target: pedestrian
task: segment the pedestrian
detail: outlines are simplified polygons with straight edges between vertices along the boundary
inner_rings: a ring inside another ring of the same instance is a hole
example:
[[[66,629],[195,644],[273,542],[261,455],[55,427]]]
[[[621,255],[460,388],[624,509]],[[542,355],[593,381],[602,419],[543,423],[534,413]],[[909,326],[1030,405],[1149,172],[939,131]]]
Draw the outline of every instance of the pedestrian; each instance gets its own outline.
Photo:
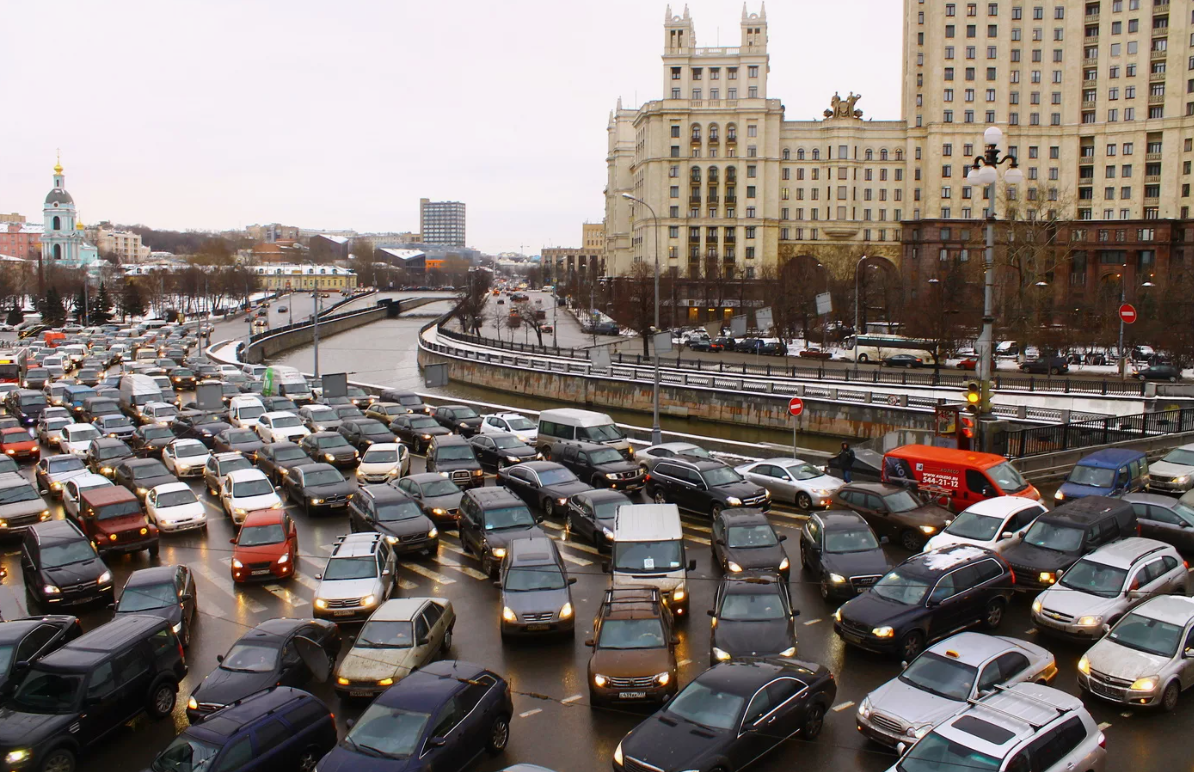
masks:
[[[843,479],[846,483],[852,482],[852,470],[855,460],[855,454],[848,442],[842,442],[841,447],[841,452],[837,455],[837,459],[842,469]]]

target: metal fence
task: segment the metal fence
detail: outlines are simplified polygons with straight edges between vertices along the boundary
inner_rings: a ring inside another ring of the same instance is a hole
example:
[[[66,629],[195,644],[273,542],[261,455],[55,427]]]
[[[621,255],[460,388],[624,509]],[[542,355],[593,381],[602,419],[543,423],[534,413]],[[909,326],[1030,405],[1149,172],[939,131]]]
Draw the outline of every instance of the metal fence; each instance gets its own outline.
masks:
[[[371,294],[376,294],[376,289],[367,293],[361,293],[337,302],[320,311],[319,319],[321,324],[367,311],[375,310],[378,305],[388,304],[388,300],[378,301],[374,306],[338,313],[329,313],[341,306],[353,302]],[[249,341],[253,343],[276,334],[312,326],[313,322],[310,317],[290,324],[270,328],[262,332],[250,335]]]
[[[1187,408],[1088,420],[1066,424],[1035,427],[1008,432],[996,438],[995,452],[1010,458],[1019,458],[1061,451],[1100,446],[1131,440],[1194,431],[1194,408]]]

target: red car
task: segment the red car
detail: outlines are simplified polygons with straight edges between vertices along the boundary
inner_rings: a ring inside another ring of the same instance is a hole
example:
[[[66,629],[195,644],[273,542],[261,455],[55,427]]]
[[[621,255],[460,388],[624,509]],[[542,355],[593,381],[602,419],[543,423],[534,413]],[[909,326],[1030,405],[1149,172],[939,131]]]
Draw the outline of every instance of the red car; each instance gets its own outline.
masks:
[[[246,517],[237,537],[230,540],[234,546],[231,564],[231,572],[234,582],[283,579],[293,575],[298,553],[297,528],[292,518],[282,510],[253,510]]]
[[[976,357],[967,357],[960,360],[957,365],[957,369],[973,371],[977,369],[978,361]]]
[[[40,460],[40,447],[36,439],[30,435],[28,431],[22,428],[7,428],[0,431],[0,449],[7,455],[16,459],[27,459],[35,461]]]

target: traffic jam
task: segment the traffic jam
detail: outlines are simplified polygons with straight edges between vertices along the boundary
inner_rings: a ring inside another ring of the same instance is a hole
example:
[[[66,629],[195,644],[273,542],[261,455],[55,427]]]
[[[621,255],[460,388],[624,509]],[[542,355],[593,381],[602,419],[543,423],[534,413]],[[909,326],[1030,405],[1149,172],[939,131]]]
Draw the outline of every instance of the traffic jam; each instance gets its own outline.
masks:
[[[400,389],[363,389],[334,376],[311,380],[292,368],[219,361],[202,346],[196,325],[141,324],[46,330],[15,342],[0,358],[0,532],[5,536],[0,654],[0,770],[150,769],[160,772],[259,770],[614,770],[618,772],[726,772],[789,769],[793,764],[902,772],[1097,772],[1114,768],[1116,732],[1139,732],[1163,714],[1188,712],[1182,692],[1194,682],[1194,605],[1185,555],[1194,549],[1194,445],[1174,449],[1153,463],[1139,450],[1093,451],[1044,494],[1001,456],[917,444],[879,453],[843,447],[827,466],[791,457],[734,460],[690,442],[633,443],[608,415],[578,408],[493,412]]]

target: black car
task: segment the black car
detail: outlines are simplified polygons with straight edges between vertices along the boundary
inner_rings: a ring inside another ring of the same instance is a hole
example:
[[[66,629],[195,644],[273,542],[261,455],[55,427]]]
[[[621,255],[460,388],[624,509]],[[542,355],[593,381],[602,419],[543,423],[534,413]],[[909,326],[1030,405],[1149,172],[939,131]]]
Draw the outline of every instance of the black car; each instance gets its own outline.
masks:
[[[618,745],[613,755],[614,772],[710,770],[742,770],[792,737],[807,741],[817,739],[823,727],[825,713],[834,703],[838,687],[832,673],[823,666],[794,659],[770,658],[756,660],[727,662],[711,668],[692,681],[658,711],[629,732]]]
[[[442,426],[465,437],[470,437],[479,431],[483,419],[473,408],[462,405],[444,405],[434,408],[433,415],[436,421]]]
[[[565,519],[565,529],[572,538],[582,537],[600,549],[609,549],[613,542],[614,522],[618,507],[635,503],[626,494],[616,491],[601,489],[596,489],[575,494],[570,498]]]
[[[1067,502],[1039,516],[1018,541],[1003,550],[1003,557],[1016,573],[1017,583],[1020,587],[1043,589],[1054,584],[1061,573],[1088,553],[1112,541],[1137,535],[1137,518],[1130,502],[1101,496],[1088,496]]]
[[[521,440],[514,433],[502,432],[504,433],[478,434],[469,439],[476,457],[482,467],[496,471],[504,467],[541,458],[540,454],[532,447]]]
[[[765,488],[745,479],[733,468],[723,462],[711,459],[702,459],[673,457],[658,461],[647,476],[645,488],[648,496],[658,503],[673,503],[682,509],[717,517],[724,509],[739,507],[757,508],[765,511],[770,508],[770,494]]]
[[[28,667],[43,657],[82,635],[82,628],[78,619],[70,615],[47,615],[27,617],[0,623],[0,650],[3,654],[0,664],[0,696],[7,698]]]
[[[834,629],[846,643],[883,654],[893,654],[905,661],[911,661],[930,643],[972,626],[981,625],[990,630],[998,629],[1013,591],[1014,578],[1009,567],[996,553],[970,545],[959,544],[916,555],[901,563],[858,596],[848,601],[834,613]]]
[[[926,357],[910,354],[894,354],[881,359],[881,365],[889,367],[918,368],[926,365]]]
[[[399,440],[411,448],[413,452],[420,453],[424,452],[434,437],[443,436],[451,434],[451,430],[441,426],[433,417],[418,413],[413,413],[406,415],[401,415],[393,419],[390,424],[390,430]]]
[[[593,490],[592,486],[580,481],[572,472],[558,463],[546,461],[534,461],[499,470],[497,476],[497,485],[507,487],[529,505],[538,508],[548,517],[553,517],[557,512],[563,514],[572,495],[585,491]]]
[[[489,487],[469,490],[462,497],[460,502],[458,526],[461,545],[481,562],[482,572],[495,577],[506,554],[511,541],[534,536],[545,536],[536,519],[522,501],[507,489],[500,487]]]
[[[303,465],[292,467],[289,474],[284,476],[282,491],[290,502],[299,504],[308,515],[318,511],[343,511],[355,489],[334,466],[324,463],[308,463]]]
[[[313,433],[301,439],[299,445],[313,461],[325,463],[338,467],[356,467],[359,463],[360,453],[339,433],[331,431]]]
[[[115,468],[124,460],[134,458],[134,454],[127,444],[121,440],[112,438],[93,439],[84,455],[84,459],[92,473],[101,474],[110,479],[114,477]]]
[[[864,518],[850,510],[830,510],[810,515],[800,533],[800,560],[804,569],[810,573],[818,583],[822,598],[852,598],[872,585],[891,570],[891,564],[882,547],[888,537],[877,537]]]
[[[1134,377],[1142,381],[1149,380],[1175,382],[1182,380],[1181,369],[1174,365],[1170,364],[1155,364],[1136,371]]]
[[[116,615],[131,614],[142,614],[158,616],[168,621],[184,647],[189,646],[192,628],[197,612],[197,595],[193,575],[186,565],[167,565],[136,570],[129,575],[115,608]]]
[[[168,372],[172,388],[176,391],[193,391],[197,383],[197,378],[195,372],[189,368],[183,367],[176,367]]]
[[[787,579],[790,572],[790,561],[782,545],[788,537],[776,533],[765,514],[758,509],[726,509],[713,519],[711,533],[711,545],[714,563],[726,574],[737,574],[754,571],[773,572]]]
[[[145,459],[131,458],[120,462],[115,468],[113,479],[116,484],[122,485],[132,492],[143,502],[149,491],[159,485],[178,482],[178,478],[171,474],[161,460],[144,458]]]
[[[463,488],[484,486],[484,472],[469,441],[463,437],[454,435],[433,438],[426,452],[426,471],[439,473],[447,477]]]
[[[135,455],[142,458],[149,457],[160,458],[164,448],[176,439],[176,435],[169,427],[156,424],[139,426],[127,441],[128,446],[132,449]]]
[[[276,442],[265,445],[254,454],[256,466],[267,475],[276,486],[280,486],[293,467],[310,464],[311,460],[304,450],[292,442]]]
[[[351,532],[376,532],[382,534],[397,554],[420,551],[427,555],[437,554],[438,548],[438,529],[424,513],[418,502],[405,492],[388,484],[362,485],[350,501],[349,514]]]
[[[212,713],[245,697],[273,686],[302,687],[312,680],[325,681],[341,647],[341,637],[336,624],[324,620],[310,619],[278,618],[264,622],[241,637],[225,654],[217,657],[218,666],[194,689],[188,701],[186,713],[191,723],[198,723]],[[321,653],[325,659],[319,662]]]
[[[346,419],[337,430],[352,446],[363,452],[376,443],[394,443],[394,435],[385,424],[370,418]]]
[[[426,414],[430,412],[430,408],[425,404],[420,396],[413,392],[394,389],[387,389],[382,391],[379,397],[379,401],[394,403],[403,406],[408,413],[419,413]]]
[[[182,412],[172,420],[171,425],[177,437],[201,440],[210,450],[214,444],[216,435],[230,428],[231,425],[214,414],[195,410],[188,410]]]
[[[795,618],[800,612],[793,610],[786,580],[773,574],[726,577],[719,585],[714,596],[714,606],[708,613],[712,619],[710,638],[710,665],[742,658],[775,656],[787,658],[796,656]]]
[[[178,687],[187,671],[181,647],[168,622],[156,616],[128,615],[117,618],[73,640],[31,666],[9,700],[0,711],[0,756],[9,760],[4,767],[44,771],[76,770],[78,760],[92,745],[143,713],[156,720],[168,717],[174,708]],[[24,764],[12,764],[14,754],[23,753]]]
[[[49,370],[43,367],[32,367],[26,370],[21,382],[21,387],[26,389],[37,390],[44,388],[46,384],[51,378]],[[84,385],[95,385],[93,383]]]
[[[35,426],[42,413],[48,405],[46,397],[40,390],[22,389],[8,391],[4,398],[4,403],[8,415],[17,418],[22,426],[26,428]]]
[[[606,488],[633,492],[643,487],[644,469],[639,463],[626,460],[618,450],[597,442],[556,442],[552,447],[550,458],[573,472],[579,479],[587,481],[593,488]]]
[[[250,457],[265,444],[253,429],[229,427],[216,435],[212,444],[212,452],[239,452]]]
[[[420,473],[407,476],[387,483],[411,496],[420,506],[424,514],[433,520],[438,526],[452,528],[456,527],[458,512],[463,492],[454,482],[435,473]]]
[[[1064,374],[1069,372],[1069,363],[1067,358],[1063,356],[1047,356],[1023,362],[1019,368],[1021,372],[1036,374],[1055,375]]]

